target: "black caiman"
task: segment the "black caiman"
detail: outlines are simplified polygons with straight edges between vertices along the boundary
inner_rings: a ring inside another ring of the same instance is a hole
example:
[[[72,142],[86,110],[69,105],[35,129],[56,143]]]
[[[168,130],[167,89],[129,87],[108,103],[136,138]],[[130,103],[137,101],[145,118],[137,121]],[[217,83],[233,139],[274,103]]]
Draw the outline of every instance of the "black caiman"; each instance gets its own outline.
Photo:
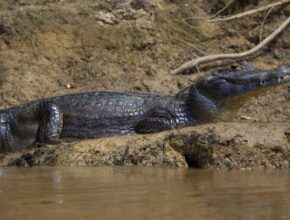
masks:
[[[251,97],[264,91],[290,81],[290,68],[284,65],[271,70],[262,70],[254,68],[246,62],[242,62],[238,66],[218,69],[206,76],[200,78],[192,85],[173,96],[164,96],[149,94],[122,92],[94,92],[71,94],[38,100],[16,107],[0,110],[0,152],[7,152],[20,149],[33,143],[56,144],[60,139],[67,138],[84,139],[115,135],[125,135],[137,133],[142,134],[158,132],[171,129],[215,121],[219,119],[230,119],[239,108]]]

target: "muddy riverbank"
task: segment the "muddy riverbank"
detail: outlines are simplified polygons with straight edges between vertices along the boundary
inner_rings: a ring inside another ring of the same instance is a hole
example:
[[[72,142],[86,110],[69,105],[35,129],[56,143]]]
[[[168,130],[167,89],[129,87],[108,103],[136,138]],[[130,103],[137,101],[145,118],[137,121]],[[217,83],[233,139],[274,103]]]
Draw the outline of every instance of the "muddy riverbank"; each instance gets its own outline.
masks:
[[[289,150],[290,144],[289,125],[277,123],[266,124],[254,123],[221,123],[205,125],[150,135],[141,135],[106,138],[95,140],[87,140],[60,144],[56,146],[48,146],[36,148],[6,155],[2,155],[0,159],[0,166],[46,166],[50,165],[59,166],[92,166],[103,165],[118,166],[125,165],[173,167],[183,167],[204,168],[227,169],[270,168],[288,168],[289,164]]]
[[[258,43],[262,22],[266,12],[230,22],[214,23],[194,18],[197,17],[208,18],[224,6],[225,1],[175,1],[159,0],[149,1],[143,0],[75,1],[43,1],[39,0],[23,1],[2,1],[0,4],[0,108],[6,108],[40,98],[83,91],[108,90],[143,92],[172,95],[194,82],[197,77],[205,74],[221,63],[200,66],[200,72],[190,75],[170,75],[170,71],[192,58],[209,54],[244,51],[251,48]],[[88,165],[128,165],[215,168],[288,167],[290,114],[290,106],[289,85],[285,85],[263,95],[249,100],[232,122],[206,125],[144,136],[118,137],[81,141],[25,150],[19,153],[0,155],[1,166],[12,165],[22,166],[43,165],[63,165],[67,166]],[[269,69],[281,64],[290,65],[290,33],[289,28],[274,41],[256,55],[247,59],[251,64],[260,68]],[[290,15],[290,5],[276,8],[270,13],[263,28],[262,37],[267,36]],[[231,6],[222,15],[227,15],[272,2],[267,0],[259,0]],[[241,116],[251,117],[251,121],[242,121]]]

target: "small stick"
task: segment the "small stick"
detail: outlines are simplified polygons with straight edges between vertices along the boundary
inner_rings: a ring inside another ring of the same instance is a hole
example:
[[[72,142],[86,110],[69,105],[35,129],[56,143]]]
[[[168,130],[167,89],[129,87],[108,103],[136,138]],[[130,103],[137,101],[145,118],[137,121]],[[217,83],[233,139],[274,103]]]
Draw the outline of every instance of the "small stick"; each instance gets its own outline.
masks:
[[[276,2],[265,6],[250,10],[247,11],[242,13],[236,14],[232,16],[221,18],[211,19],[208,21],[215,22],[228,21],[244,17],[252,14],[255,13],[266,10],[273,7],[288,3],[290,3],[290,0],[282,0],[277,2]]]
[[[192,17],[184,18],[183,21],[186,25],[191,26],[191,25],[187,23],[187,20],[205,20],[211,22],[215,22],[228,21],[236,19],[250,15],[254,13],[255,13],[266,10],[273,7],[288,3],[290,3],[290,0],[282,0],[265,6],[254,9],[244,12],[227,17],[217,18],[215,18],[217,15],[221,13],[220,11],[224,11],[233,1],[232,2],[230,1],[226,6],[214,15],[209,17],[210,18],[198,17]]]
[[[219,60],[230,59],[237,59],[246,57],[253,54],[262,48],[270,42],[280,34],[290,23],[290,15],[279,27],[266,38],[261,42],[250,50],[239,53],[219,54],[200,57],[196,59],[190,61],[183,64],[179,67],[172,71],[172,74],[179,74],[188,71],[197,66],[201,64],[207,63]]]
[[[261,42],[262,40],[263,28],[266,20],[269,15],[273,9],[273,7],[269,9],[264,18],[261,25],[259,37],[259,41]]]
[[[228,8],[235,0],[230,0],[224,7],[215,14],[214,14],[212,18],[216,17]]]

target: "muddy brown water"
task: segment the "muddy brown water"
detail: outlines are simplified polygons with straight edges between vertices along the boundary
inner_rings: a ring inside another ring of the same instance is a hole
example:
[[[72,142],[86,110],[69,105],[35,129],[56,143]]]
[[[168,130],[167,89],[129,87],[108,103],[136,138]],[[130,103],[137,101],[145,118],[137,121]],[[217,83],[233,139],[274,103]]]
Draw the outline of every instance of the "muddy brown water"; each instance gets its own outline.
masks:
[[[94,168],[36,168],[28,169],[0,168],[0,219],[96,219],[264,219],[290,219],[290,170],[274,171],[220,171],[150,168],[122,167],[96,167]]]

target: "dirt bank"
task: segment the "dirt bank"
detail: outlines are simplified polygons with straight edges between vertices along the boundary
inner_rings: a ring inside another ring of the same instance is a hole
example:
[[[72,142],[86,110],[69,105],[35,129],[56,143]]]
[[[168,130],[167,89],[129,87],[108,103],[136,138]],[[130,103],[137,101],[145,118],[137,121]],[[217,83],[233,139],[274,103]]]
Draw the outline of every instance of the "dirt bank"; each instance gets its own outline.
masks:
[[[184,0],[180,1],[158,0],[114,0],[102,1],[76,0],[68,1],[56,0],[50,1],[34,0],[0,1],[0,108],[6,108],[39,98],[82,91],[111,90],[172,94],[189,85],[198,77],[220,63],[202,66],[199,74],[174,76],[169,74],[170,70],[194,57],[221,52],[236,52],[249,49],[259,42],[260,29],[265,13],[256,14],[246,18],[224,23],[212,23],[201,20],[184,18],[201,17],[209,17],[223,7],[227,1],[194,1]],[[259,122],[265,131],[264,139],[270,139],[271,126],[275,126],[279,123],[289,125],[290,119],[289,85],[284,86],[259,97],[251,99],[242,109],[232,125],[236,128],[236,135],[244,130],[237,128],[252,129],[253,123],[247,127],[239,123],[241,114],[248,116]],[[111,152],[114,158],[114,146],[126,146],[127,142],[146,139],[149,147],[162,143],[163,134],[140,137],[117,137],[101,140],[93,140],[68,144],[47,148],[55,152],[49,155],[59,155],[56,159],[63,155],[63,162],[51,162],[65,165],[90,164],[114,164],[117,162],[98,162],[78,161],[68,156],[78,146],[102,147],[100,151],[107,155]],[[258,67],[267,69],[283,63],[290,65],[290,32],[288,27],[277,39],[258,54],[247,61]],[[268,36],[290,13],[290,5],[273,9],[266,21],[262,37]],[[159,152],[155,162],[149,162],[142,165],[187,166],[189,159],[185,160],[185,156],[172,149],[167,156]],[[244,4],[237,3],[228,8],[223,15],[234,13],[271,2],[267,0],[249,1]],[[216,157],[218,162],[210,163],[209,167],[223,167],[225,157]],[[256,155],[264,156],[266,161],[271,161],[265,152],[254,147]],[[191,132],[197,132],[199,128],[181,130],[183,135],[190,137]],[[217,130],[230,132],[223,123],[214,125]],[[283,149],[288,148],[283,136],[277,136]],[[256,129],[251,135],[251,139],[260,139]],[[143,147],[142,143],[133,147],[138,152]],[[206,130],[200,129],[204,132],[204,137],[208,136]],[[229,167],[239,167],[240,162],[235,165]],[[180,134],[176,131],[169,134]],[[285,166],[280,163],[276,167]],[[228,149],[226,143],[223,149]],[[258,162],[252,165],[260,166]],[[201,167],[208,167],[205,165],[197,165]],[[124,154],[116,153],[120,157]],[[123,164],[137,164],[132,162]],[[116,144],[110,145],[111,141]]]
[[[7,155],[0,158],[0,166],[32,166],[55,165],[73,166],[104,165],[112,165],[116,166],[123,165],[178,167],[213,168],[225,169],[248,168],[284,168],[289,166],[289,150],[290,144],[289,140],[290,136],[286,137],[289,131],[289,126],[284,124],[275,123],[269,124],[266,128],[263,124],[257,123],[222,123],[218,124],[212,124],[149,135],[141,135],[121,137],[105,138],[97,140],[88,140],[62,144],[55,146],[42,147]]]

